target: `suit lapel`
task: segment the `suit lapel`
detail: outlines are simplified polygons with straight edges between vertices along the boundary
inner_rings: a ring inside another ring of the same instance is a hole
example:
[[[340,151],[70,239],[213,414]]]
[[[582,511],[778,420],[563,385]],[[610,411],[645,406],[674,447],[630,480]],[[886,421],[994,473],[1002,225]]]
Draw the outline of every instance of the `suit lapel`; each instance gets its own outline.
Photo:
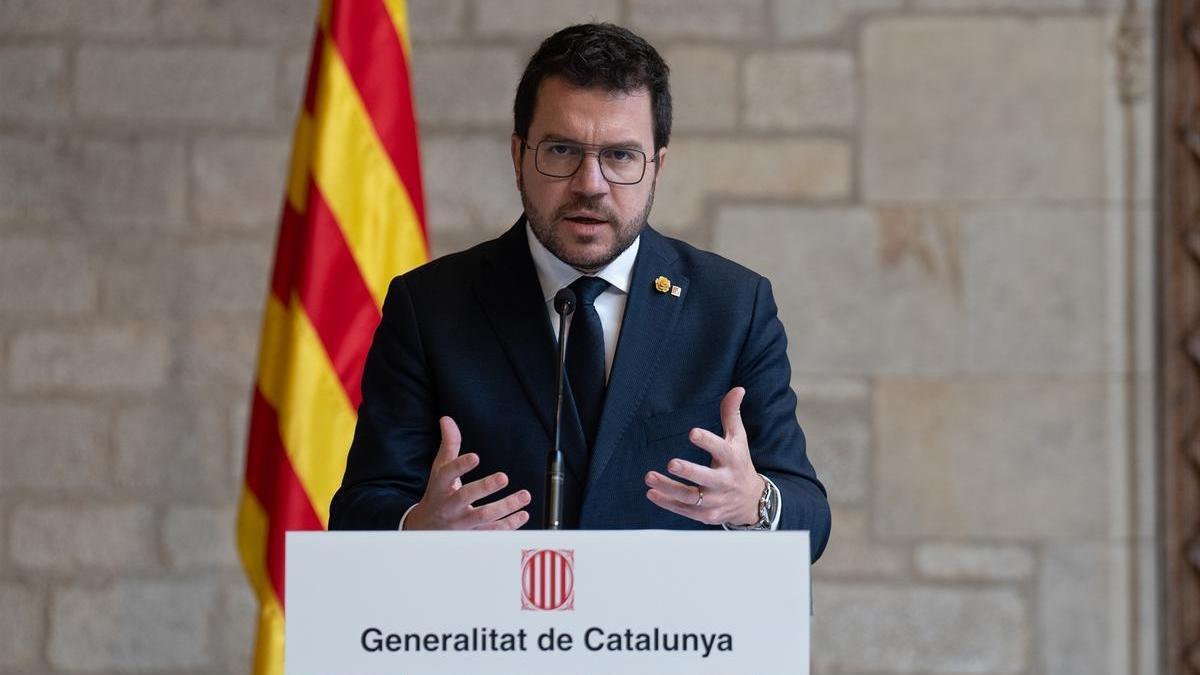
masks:
[[[616,352],[610,375],[596,439],[588,473],[588,494],[602,474],[646,393],[653,378],[654,369],[678,318],[681,307],[686,300],[688,280],[677,273],[672,274],[677,256],[661,235],[648,227],[643,231],[637,259],[635,263]],[[660,276],[667,276],[672,284],[681,288],[680,296],[656,291],[654,280]]]
[[[519,221],[496,241],[496,246],[485,255],[475,285],[475,292],[490,323],[547,435],[547,440],[554,439],[554,395],[557,349],[526,238],[524,216]],[[572,405],[565,405],[563,413],[562,446],[569,475],[580,483],[586,469],[583,458],[583,434]]]

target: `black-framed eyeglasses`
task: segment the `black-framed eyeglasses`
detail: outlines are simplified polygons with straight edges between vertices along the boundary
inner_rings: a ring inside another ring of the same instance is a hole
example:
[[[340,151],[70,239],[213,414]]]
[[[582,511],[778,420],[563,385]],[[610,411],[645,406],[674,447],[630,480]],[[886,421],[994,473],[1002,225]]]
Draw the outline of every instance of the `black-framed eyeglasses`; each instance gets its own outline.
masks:
[[[644,152],[633,148],[610,146],[599,146],[560,140],[544,139],[535,146],[531,146],[526,143],[527,148],[535,150],[535,167],[540,174],[556,178],[566,178],[574,175],[582,165],[585,155],[595,154],[603,176],[610,184],[623,185],[631,185],[639,183],[644,177],[647,163],[657,159],[648,159]]]

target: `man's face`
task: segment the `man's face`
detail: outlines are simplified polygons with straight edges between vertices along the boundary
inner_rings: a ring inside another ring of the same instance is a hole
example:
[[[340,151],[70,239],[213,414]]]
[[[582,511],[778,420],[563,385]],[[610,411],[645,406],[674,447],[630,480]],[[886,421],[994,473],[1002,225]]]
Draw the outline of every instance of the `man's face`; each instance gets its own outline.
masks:
[[[613,185],[604,178],[595,153],[586,154],[578,171],[567,179],[545,176],[535,168],[535,151],[527,148],[522,152],[523,140],[513,135],[512,152],[517,184],[530,227],[540,242],[558,258],[582,271],[597,271],[621,254],[643,230],[652,205],[654,192],[667,150],[659,150],[657,163],[648,162],[643,180],[635,185]],[[528,145],[535,147],[541,140],[550,139],[591,145],[587,151],[612,146],[642,150],[650,160],[654,158],[653,125],[649,91],[643,89],[630,94],[599,89],[571,87],[562,77],[548,77],[540,84],[535,111],[530,125]]]

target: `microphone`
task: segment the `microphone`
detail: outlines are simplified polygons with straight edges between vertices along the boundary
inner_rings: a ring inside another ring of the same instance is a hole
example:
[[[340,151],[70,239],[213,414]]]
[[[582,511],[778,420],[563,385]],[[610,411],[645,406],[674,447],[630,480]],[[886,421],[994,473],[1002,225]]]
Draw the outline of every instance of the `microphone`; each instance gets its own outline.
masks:
[[[555,402],[555,424],[553,448],[549,454],[546,481],[546,493],[543,525],[546,530],[562,530],[564,466],[563,454],[560,446],[566,349],[567,341],[567,318],[575,309],[577,300],[574,291],[569,288],[563,288],[555,294],[553,306],[559,317],[558,363]]]

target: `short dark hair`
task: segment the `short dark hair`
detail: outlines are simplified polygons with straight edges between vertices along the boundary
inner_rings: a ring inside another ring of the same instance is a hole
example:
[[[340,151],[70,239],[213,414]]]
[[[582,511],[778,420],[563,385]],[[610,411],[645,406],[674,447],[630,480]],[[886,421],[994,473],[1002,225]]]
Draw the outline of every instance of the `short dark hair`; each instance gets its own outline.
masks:
[[[544,40],[527,65],[518,86],[514,102],[514,134],[523,139],[527,139],[535,108],[538,88],[546,77],[560,76],[576,87],[603,87],[610,91],[632,92],[644,88],[648,89],[651,99],[655,152],[667,145],[671,131],[672,107],[668,80],[669,68],[656,50],[644,39],[625,28],[608,23],[589,23],[570,26],[559,31]]]

